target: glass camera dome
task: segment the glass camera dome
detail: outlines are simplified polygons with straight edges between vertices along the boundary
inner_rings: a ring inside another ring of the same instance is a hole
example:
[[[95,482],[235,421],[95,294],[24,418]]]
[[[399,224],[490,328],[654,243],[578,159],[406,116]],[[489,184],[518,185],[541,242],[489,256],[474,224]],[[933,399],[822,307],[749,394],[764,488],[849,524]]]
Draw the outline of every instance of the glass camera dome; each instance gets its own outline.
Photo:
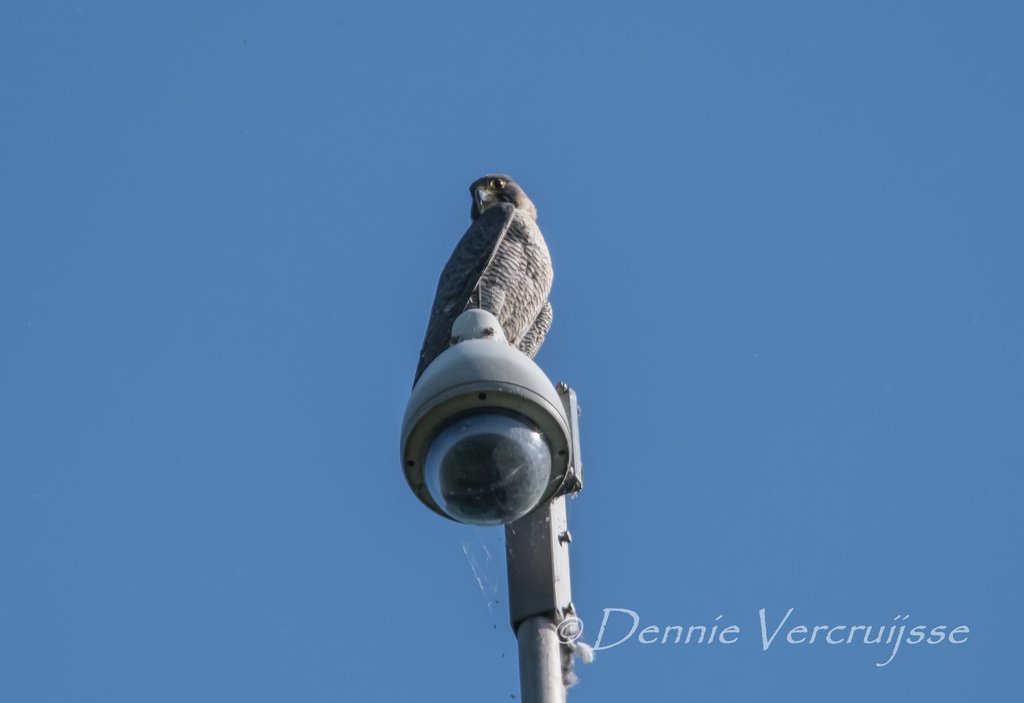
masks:
[[[515,412],[495,409],[488,409],[466,414],[456,418],[440,430],[431,442],[424,461],[424,479],[431,497],[444,512],[456,520],[476,525],[495,525],[512,522],[535,508],[544,494],[551,476],[552,456],[550,445],[541,430],[527,418]]]

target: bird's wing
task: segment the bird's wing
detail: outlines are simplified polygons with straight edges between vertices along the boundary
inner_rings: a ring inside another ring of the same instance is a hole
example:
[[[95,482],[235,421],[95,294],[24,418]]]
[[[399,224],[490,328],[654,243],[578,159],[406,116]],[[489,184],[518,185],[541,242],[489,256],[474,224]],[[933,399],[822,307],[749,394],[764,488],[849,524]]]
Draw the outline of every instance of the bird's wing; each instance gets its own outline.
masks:
[[[501,203],[488,209],[470,225],[451,255],[440,276],[415,376],[414,383],[430,363],[447,348],[450,338],[452,325],[456,317],[463,312],[484,271],[491,262],[513,218],[514,206],[509,203]]]
[[[530,327],[517,344],[518,349],[531,358],[535,357],[543,343],[552,323],[553,317],[553,310],[550,302],[545,300]]]

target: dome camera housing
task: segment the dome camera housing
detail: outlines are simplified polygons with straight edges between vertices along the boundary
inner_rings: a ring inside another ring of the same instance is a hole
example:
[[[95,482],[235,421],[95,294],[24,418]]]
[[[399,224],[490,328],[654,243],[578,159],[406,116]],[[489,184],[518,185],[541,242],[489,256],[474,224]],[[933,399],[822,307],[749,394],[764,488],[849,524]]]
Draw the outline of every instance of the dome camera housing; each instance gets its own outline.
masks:
[[[530,358],[507,343],[496,317],[484,310],[469,310],[461,314],[452,327],[456,343],[435,359],[413,388],[403,422],[401,444],[402,461],[408,483],[419,499],[436,512],[463,523],[494,525],[515,521],[555,495],[571,473],[573,446],[569,419],[561,396],[544,373]]]

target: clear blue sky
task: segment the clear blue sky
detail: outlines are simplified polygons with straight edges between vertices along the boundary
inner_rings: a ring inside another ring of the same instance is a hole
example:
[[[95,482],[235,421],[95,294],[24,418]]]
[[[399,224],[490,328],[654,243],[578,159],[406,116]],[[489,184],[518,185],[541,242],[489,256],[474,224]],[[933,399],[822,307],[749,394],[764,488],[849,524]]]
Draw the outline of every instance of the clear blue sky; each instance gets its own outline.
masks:
[[[480,3],[40,2],[9,3],[0,17],[0,693],[2,701],[503,701],[519,695],[514,641],[507,624],[501,532],[450,524],[422,508],[405,485],[398,458],[398,431],[437,275],[468,220],[468,183],[488,170],[511,173],[535,200],[555,264],[554,327],[537,361],[581,395],[587,487],[571,507],[574,595],[592,642],[604,608],[634,609],[646,625],[732,623],[742,628],[737,644],[703,647],[622,643],[582,670],[571,700],[1009,701],[1020,696],[1024,331],[1022,8],[1014,2]],[[907,646],[884,668],[885,647],[776,644],[762,652],[757,611],[776,621],[792,606],[794,624],[967,624],[967,643]]]

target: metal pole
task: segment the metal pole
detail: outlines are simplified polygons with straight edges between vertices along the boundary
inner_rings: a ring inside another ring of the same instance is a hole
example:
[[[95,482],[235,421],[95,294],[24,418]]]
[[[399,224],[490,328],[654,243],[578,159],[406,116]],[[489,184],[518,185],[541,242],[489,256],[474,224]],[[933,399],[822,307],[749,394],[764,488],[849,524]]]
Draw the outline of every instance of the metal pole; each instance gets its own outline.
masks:
[[[563,681],[561,647],[554,624],[547,616],[536,616],[523,621],[518,629],[517,633],[520,673],[520,690],[523,703],[564,703],[567,697]]]
[[[568,535],[564,497],[558,497],[530,514],[506,526],[506,546],[508,569],[510,620],[518,641],[521,693],[523,703],[564,703],[565,697],[562,644],[557,633],[557,626],[567,614],[573,612],[569,578]]]

